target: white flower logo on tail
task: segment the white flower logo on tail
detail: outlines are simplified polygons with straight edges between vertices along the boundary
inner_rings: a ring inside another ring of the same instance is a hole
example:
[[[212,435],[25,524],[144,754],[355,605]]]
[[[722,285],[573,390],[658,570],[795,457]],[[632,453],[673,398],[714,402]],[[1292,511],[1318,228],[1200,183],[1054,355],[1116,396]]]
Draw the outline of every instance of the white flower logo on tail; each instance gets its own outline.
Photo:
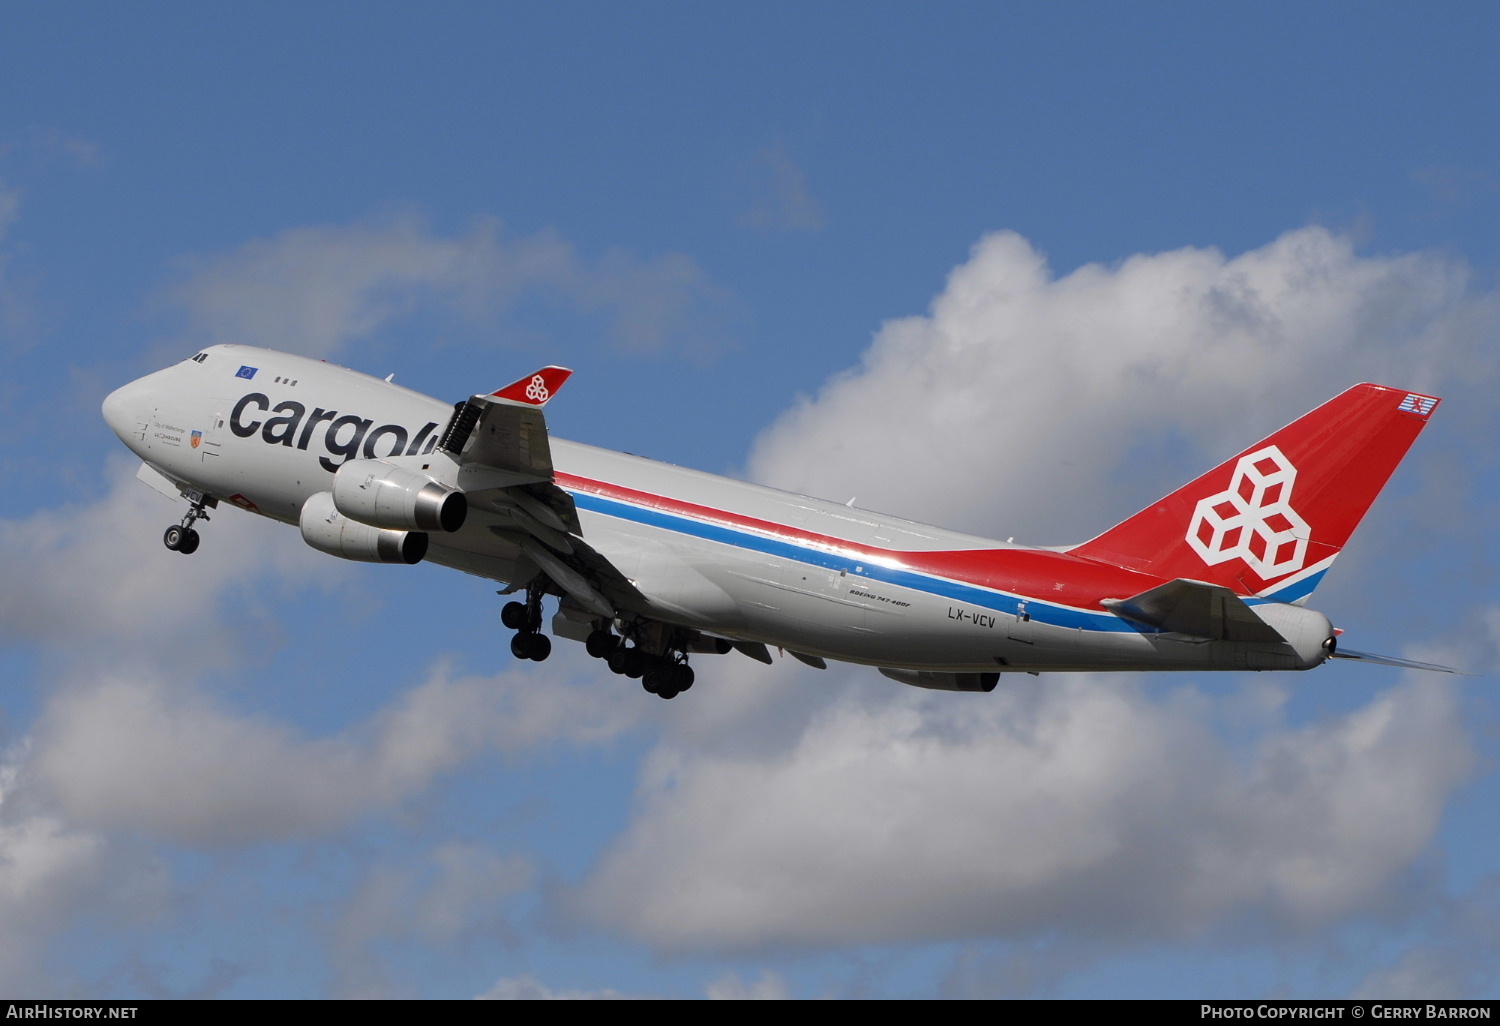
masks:
[[[550,397],[550,393],[546,386],[543,376],[538,374],[533,376],[525,391],[527,398],[537,403],[545,403]]]
[[[1301,569],[1305,563],[1310,527],[1292,508],[1290,502],[1297,470],[1274,444],[1239,458],[1228,490],[1199,500],[1185,539],[1207,565],[1213,566],[1238,556],[1263,580],[1270,580]]]

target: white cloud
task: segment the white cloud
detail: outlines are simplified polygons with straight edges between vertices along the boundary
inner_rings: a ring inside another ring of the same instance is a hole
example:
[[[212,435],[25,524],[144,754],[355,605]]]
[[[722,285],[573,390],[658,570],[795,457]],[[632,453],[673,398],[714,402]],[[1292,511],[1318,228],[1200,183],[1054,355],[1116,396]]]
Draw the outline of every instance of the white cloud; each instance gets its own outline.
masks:
[[[790,1000],[792,995],[786,981],[778,974],[766,969],[757,981],[747,984],[735,973],[728,973],[711,983],[707,989],[707,998],[714,1000]]]
[[[248,243],[229,255],[196,261],[168,298],[187,312],[191,328],[208,341],[246,343],[324,357],[423,307],[474,320],[493,318],[525,295],[562,302],[584,312],[602,314],[612,325],[616,343],[628,349],[651,352],[674,346],[698,353],[705,337],[717,336],[727,297],[690,258],[677,253],[646,260],[619,249],[590,264],[551,230],[515,240],[503,238],[498,220],[480,218],[466,234],[445,237],[432,232],[418,217],[407,214],[348,225],[300,227]]]
[[[744,950],[764,947],[912,942],[966,936],[1018,936],[1043,928],[1091,935],[1178,937],[1247,911],[1290,928],[1321,925],[1378,906],[1433,836],[1445,800],[1474,761],[1452,691],[1425,684],[1392,690],[1351,715],[1307,729],[1270,730],[1245,766],[1189,710],[1199,703],[1153,703],[1125,684],[1064,675],[1044,684],[1010,684],[979,702],[904,696],[872,709],[839,702],[808,725],[798,747],[784,754],[740,757],[666,747],[643,774],[640,815],[599,864],[578,895],[579,907],[595,920],[667,950]]]
[[[42,510],[24,519],[0,521],[0,558],[7,570],[0,578],[0,635],[42,646],[75,661],[98,657],[117,667],[123,661],[215,662],[233,634],[214,612],[219,598],[252,578],[273,573],[288,581],[337,581],[349,568],[310,553],[297,534],[224,505],[213,515],[202,546],[190,559],[164,549],[161,532],[181,517],[187,503],[173,503],[135,479],[136,460],[112,460],[104,490],[96,502]]]
[[[29,147],[47,161],[60,160],[77,167],[97,170],[106,164],[103,152],[99,145],[86,137],[64,131],[56,127],[35,131]]]
[[[779,142],[756,155],[753,189],[754,201],[750,209],[739,217],[738,224],[764,231],[784,232],[797,231],[818,231],[825,225],[821,205],[810,191],[805,172],[792,158],[784,142]]]
[[[13,756],[0,765],[0,986],[11,992],[41,994],[43,941],[51,934],[54,924],[79,908],[97,889],[104,876],[104,844],[100,837],[73,829],[56,816],[33,808],[28,810],[17,794],[20,760]]]
[[[489,991],[479,996],[483,1000],[625,1000],[652,999],[649,995],[630,994],[611,989],[591,990],[558,990],[550,987],[531,975],[500,979]],[[737,974],[731,972],[717,978],[706,987],[705,996],[712,1000],[786,1000],[792,997],[785,980],[778,974],[768,970],[763,972],[759,980],[749,984],[744,983]]]
[[[13,351],[17,351],[34,342],[39,334],[39,316],[35,302],[33,281],[15,276],[11,267],[13,254],[5,249],[0,249],[0,339]],[[0,181],[0,244],[4,244],[10,231],[19,218],[21,203],[21,193]]]
[[[1474,764],[1454,689],[1429,683],[1393,689],[1352,712],[1307,728],[1287,725],[1282,698],[1254,684],[1223,700],[1187,692],[1155,701],[1122,679],[1061,675],[1006,685],[981,701],[900,693],[853,669],[806,676],[801,698],[779,719],[733,686],[731,703],[755,725],[746,744],[712,716],[681,715],[641,772],[639,814],[576,893],[576,909],[594,921],[668,951],[901,943],[969,937],[1066,938],[1046,962],[1076,967],[1081,944],[1144,935],[1171,941],[1245,919],[1288,931],[1321,928],[1396,902],[1431,842],[1447,800]],[[861,363],[786,414],[760,438],[749,468],[766,483],[1041,544],[1082,539],[1359,379],[1430,389],[1444,383],[1482,401],[1480,382],[1493,372],[1496,296],[1471,291],[1465,266],[1438,255],[1359,257],[1348,241],[1312,227],[1235,258],[1192,248],[1051,277],[1040,254],[1011,232],[984,238],[924,316],[885,324]]]
[[[387,808],[429,787],[439,775],[484,751],[517,752],[556,740],[585,744],[615,736],[637,723],[643,697],[597,678],[583,686],[565,686],[559,679],[542,688],[527,672],[511,671],[492,677],[451,677],[441,669],[370,721],[329,737],[309,737],[282,722],[229,711],[197,690],[148,678],[112,677],[56,695],[34,731],[31,764],[44,790],[72,820],[100,827],[143,831],[192,845],[237,845],[318,833],[337,828],[374,809]]]
[[[916,696],[861,671],[768,670],[735,655],[699,664],[701,686],[666,707],[590,665],[584,686],[518,673],[459,678],[440,668],[377,716],[321,737],[238,709],[149,666],[153,647],[228,636],[214,604],[263,570],[289,580],[334,580],[351,569],[305,552],[296,534],[227,510],[191,561],[160,549],[159,531],[177,512],[119,466],[102,501],[0,524],[0,629],[59,653],[124,652],[108,674],[77,674],[46,701],[23,756],[36,808],[0,812],[0,916],[54,924],[86,894],[103,860],[101,838],[128,832],[205,848],[318,835],[409,800],[481,752],[524,753],[551,741],[596,745],[655,715],[672,733],[642,771],[640,812],[579,893],[580,907],[597,921],[668,950],[889,942],[1060,929],[1065,934],[1179,936],[1238,915],[1314,927],[1379,906],[1428,846],[1445,801],[1471,762],[1451,690],[1401,688],[1316,729],[1287,729],[1267,710],[1253,758],[1213,736],[1227,703],[1152,702],[1128,686],[1070,677],[1010,683],[992,696]],[[756,473],[784,484],[943,519],[992,523],[1083,524],[1103,493],[1129,491],[1106,473],[1132,448],[1179,430],[1240,445],[1244,420],[1260,401],[1293,415],[1320,399],[1330,368],[1449,360],[1487,326],[1486,300],[1468,295],[1461,269],[1431,257],[1367,260],[1313,229],[1232,261],[1191,250],[1049,280],[1031,249],[1011,235],[987,239],[926,317],[887,325],[861,371],[840,379],[766,435],[756,455]],[[203,331],[249,330],[263,344],[334,349],[437,295],[455,308],[487,302],[483,275],[510,273],[518,288],[555,287],[628,320],[631,273],[642,273],[640,338],[670,319],[672,294],[693,295],[695,268],[668,260],[584,269],[550,236],[503,245],[490,226],[453,239],[402,223],[286,232],[203,268],[182,293]],[[475,927],[465,899],[478,894],[492,913],[522,872],[514,861],[460,846],[427,877],[384,866],[369,871],[342,923],[350,944],[404,927],[440,945]],[[991,446],[978,457],[947,441],[986,421],[1004,389],[1030,448]],[[615,991],[553,991],[529,975],[498,981],[489,997],[622,997]],[[715,980],[709,994],[784,991],[779,975]],[[465,279],[464,253],[489,267]],[[1208,326],[1203,361],[1189,342]]]
[[[533,868],[519,857],[504,858],[472,843],[450,842],[435,847],[423,866],[411,869],[381,864],[368,868],[334,928],[334,960],[339,992],[343,997],[397,997],[401,977],[380,950],[393,941],[416,939],[428,950],[448,950],[475,937],[514,939],[502,902],[533,882]]]
[[[770,484],[925,520],[1043,545],[1080,541],[1349,385],[1371,379],[1425,390],[1479,381],[1494,372],[1497,297],[1470,293],[1466,266],[1439,254],[1359,257],[1349,241],[1319,228],[1305,228],[1231,260],[1211,249],[1133,256],[1114,267],[1087,265],[1059,279],[1052,276],[1042,255],[1014,232],[988,235],[953,273],[928,314],[884,324],[859,366],[834,377],[812,398],[804,398],[761,436],[749,464],[752,477]]]
[[[488,992],[478,996],[482,1000],[629,1000],[643,997],[608,989],[591,991],[571,990],[556,990],[546,985],[532,975],[500,979]]]
[[[966,945],[954,958],[951,966],[940,982],[940,993],[947,998],[973,1000],[1054,997],[1056,985],[1070,974],[1087,967],[1107,951],[1108,944],[1085,937],[1068,936],[993,945],[978,943]]]
[[[1420,1000],[1473,998],[1493,995],[1500,982],[1500,960],[1500,914],[1500,877],[1490,876],[1469,893],[1458,895],[1444,902],[1429,930],[1388,964],[1377,967],[1354,987],[1351,997],[1357,1000]]]

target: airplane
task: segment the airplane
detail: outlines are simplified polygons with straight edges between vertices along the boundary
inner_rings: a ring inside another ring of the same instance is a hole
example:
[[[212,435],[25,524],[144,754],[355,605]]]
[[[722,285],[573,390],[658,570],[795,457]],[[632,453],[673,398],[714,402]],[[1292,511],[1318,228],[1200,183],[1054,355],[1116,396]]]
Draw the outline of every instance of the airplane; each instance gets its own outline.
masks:
[[[550,628],[661,698],[673,698],[695,682],[689,657],[737,651],[769,665],[773,647],[815,668],[834,660],[871,666],[898,682],[938,691],[991,692],[1006,672],[1221,670],[1307,670],[1337,657],[1436,671],[1449,668],[1343,649],[1328,617],[1304,605],[1439,403],[1438,397],[1367,383],[1351,388],[1091,540],[1072,546],[1030,547],[1004,543],[548,436],[543,410],[572,372],[554,365],[453,405],[384,380],[312,358],[224,343],[125,385],[104,399],[103,419],[142,462],[138,478],[189,508],[163,535],[166,549],[189,555],[200,546],[197,524],[222,502],[295,526],[311,548],[345,559],[399,565],[428,561],[507,585],[501,615],[516,658],[543,661],[553,646],[543,628],[545,599],[557,602]]]

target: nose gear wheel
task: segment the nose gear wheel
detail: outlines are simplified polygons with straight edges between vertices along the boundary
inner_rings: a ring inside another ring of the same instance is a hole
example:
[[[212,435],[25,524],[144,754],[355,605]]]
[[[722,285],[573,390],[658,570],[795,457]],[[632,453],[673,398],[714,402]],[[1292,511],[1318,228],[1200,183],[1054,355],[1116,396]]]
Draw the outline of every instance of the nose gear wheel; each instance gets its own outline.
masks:
[[[208,496],[200,496],[190,507],[180,523],[168,527],[163,534],[163,544],[169,550],[189,556],[198,549],[201,540],[199,533],[191,526],[199,519],[206,521],[210,519],[205,507],[210,500]]]

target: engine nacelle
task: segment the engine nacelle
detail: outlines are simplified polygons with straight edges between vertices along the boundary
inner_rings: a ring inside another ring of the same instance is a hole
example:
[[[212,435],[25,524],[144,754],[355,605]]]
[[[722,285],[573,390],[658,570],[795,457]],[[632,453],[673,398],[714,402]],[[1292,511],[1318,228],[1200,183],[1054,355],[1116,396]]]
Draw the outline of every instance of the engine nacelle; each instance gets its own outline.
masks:
[[[912,686],[935,690],[988,693],[994,691],[1001,675],[997,672],[937,672],[881,667],[879,672],[889,678]]]
[[[466,518],[468,503],[462,492],[437,482],[428,477],[380,460],[357,460],[344,463],[335,474],[332,492],[333,500],[339,512],[345,516],[374,527],[404,530],[453,532],[459,530]]]
[[[374,527],[349,518],[340,512],[331,493],[319,492],[309,497],[302,507],[299,522],[302,535],[307,544],[320,551],[346,559],[366,562],[414,564],[420,562],[427,552],[428,536],[424,533]]]

